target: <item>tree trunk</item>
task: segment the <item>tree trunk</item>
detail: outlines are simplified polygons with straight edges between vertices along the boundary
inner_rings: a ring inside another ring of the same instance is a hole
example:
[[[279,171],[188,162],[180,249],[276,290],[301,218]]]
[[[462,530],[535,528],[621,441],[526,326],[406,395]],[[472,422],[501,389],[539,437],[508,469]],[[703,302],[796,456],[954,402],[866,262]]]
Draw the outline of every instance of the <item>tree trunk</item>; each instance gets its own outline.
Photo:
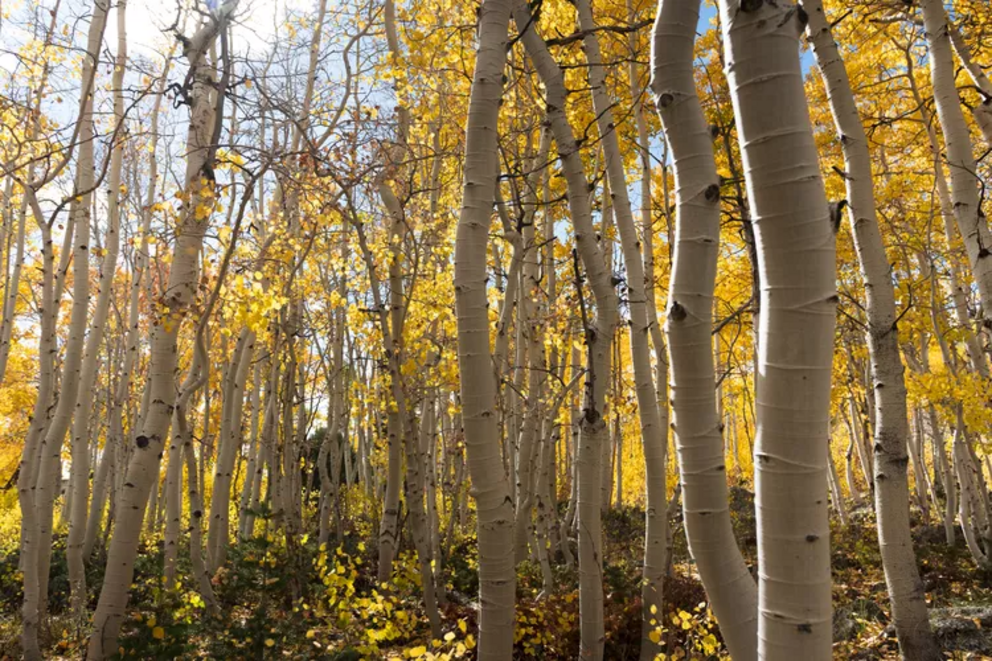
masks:
[[[93,404],[93,391],[96,384],[98,361],[106,328],[118,258],[121,211],[120,205],[123,155],[125,145],[123,83],[127,57],[126,16],[126,0],[119,0],[117,7],[117,24],[118,42],[112,86],[114,92],[115,142],[112,148],[108,186],[108,227],[104,242],[104,257],[101,265],[98,297],[82,359],[77,397],[71,431],[71,442],[73,450],[72,492],[73,500],[66,550],[73,616],[83,618],[86,610],[86,582],[83,553],[89,509],[90,451],[89,423],[95,408]],[[93,508],[101,508],[103,503],[94,501]]]
[[[992,82],[977,63],[973,61],[970,50],[958,27],[949,22],[948,24],[950,41],[961,62],[976,86],[980,91],[984,100],[973,111],[974,118],[988,146],[992,148]]]
[[[39,618],[43,621],[47,613],[47,592],[52,551],[53,517],[62,447],[77,406],[90,294],[89,279],[89,253],[92,193],[96,182],[94,159],[93,95],[92,91],[109,4],[106,0],[96,0],[88,37],[87,54],[83,61],[83,98],[78,130],[80,142],[74,190],[68,211],[76,230],[72,240],[73,270],[73,298],[57,405],[42,439],[35,507],[39,516],[37,567],[39,586]],[[88,436],[84,433],[71,449],[72,463],[71,472],[73,485],[89,480],[89,459]],[[79,595],[81,573],[73,572],[76,585],[74,604],[81,609],[82,599]],[[85,498],[80,505],[84,516],[87,504]],[[56,306],[59,300],[59,287],[56,281]]]
[[[469,470],[477,505],[480,592],[479,659],[483,661],[502,661],[511,658],[514,639],[515,576],[513,550],[514,513],[510,485],[502,466],[496,408],[496,389],[489,338],[486,255],[498,168],[497,137],[499,108],[502,95],[502,77],[506,59],[511,0],[484,0],[479,13],[477,58],[472,82],[466,129],[462,207],[458,221],[454,260],[458,350],[463,423]]]
[[[935,103],[946,146],[946,157],[950,170],[953,213],[964,242],[968,258],[983,307],[987,311],[992,310],[992,260],[989,246],[992,246],[992,235],[980,207],[979,186],[973,149],[955,83],[955,72],[947,19],[942,2],[938,0],[921,0],[923,18],[929,50],[929,58]]]
[[[651,87],[672,154],[677,202],[676,235],[666,326],[671,366],[671,397],[683,495],[682,500],[687,540],[727,647],[734,659],[754,659],[757,648],[757,588],[735,540],[729,512],[725,455],[715,389],[714,351],[711,339],[713,300],[719,247],[720,189],[710,133],[695,90],[693,50],[700,3],[661,0],[653,34]]]
[[[821,0],[803,0],[808,17],[808,34],[823,79],[845,159],[845,180],[852,232],[866,292],[867,336],[875,410],[874,477],[878,535],[894,623],[902,654],[907,659],[935,660],[943,658],[929,625],[924,589],[917,567],[910,526],[907,446],[909,435],[904,368],[899,350],[896,307],[891,271],[882,240],[876,213],[871,162],[867,140],[846,69],[830,30]]]
[[[116,653],[118,634],[125,614],[138,546],[142,516],[160,461],[160,457],[175,405],[178,332],[194,297],[199,277],[198,258],[210,218],[198,218],[197,208],[213,191],[213,182],[206,174],[212,172],[211,141],[215,121],[221,121],[211,103],[215,82],[212,68],[207,65],[205,56],[218,33],[223,30],[234,3],[224,3],[218,18],[212,18],[199,29],[184,49],[191,66],[192,93],[185,182],[187,200],[172,258],[165,298],[162,302],[166,310],[156,319],[152,330],[149,378],[145,388],[150,394],[149,408],[140,432],[135,438],[135,448],[127,468],[123,491],[119,496],[120,515],[109,549],[106,574],[93,622],[94,631],[89,641],[87,660],[97,661]]]
[[[612,343],[617,316],[617,300],[593,224],[588,181],[576,138],[565,113],[566,99],[562,70],[551,55],[543,38],[538,34],[528,5],[520,0],[515,0],[513,10],[514,20],[527,53],[545,87],[548,121],[554,134],[567,188],[567,196],[575,233],[576,248],[572,253],[587,355],[587,377],[575,457],[575,470],[578,483],[576,504],[579,526],[578,550],[579,554],[580,643],[580,659],[602,659],[604,648],[603,592],[601,520],[601,488],[603,445],[610,439],[605,419],[606,394],[609,387]],[[595,317],[590,319],[585,310],[579,258],[585,268],[595,301]]]
[[[797,43],[804,25],[794,3],[719,1],[729,83],[751,203],[763,294],[756,389],[760,394],[756,414],[755,479],[759,562],[758,655],[761,659],[818,661],[831,659],[832,632],[826,440],[829,432],[830,383],[837,295],[835,289],[835,243],[805,97]]]
[[[213,575],[225,564],[229,539],[230,500],[235,461],[241,450],[241,422],[244,405],[244,394],[248,373],[254,354],[255,333],[246,329],[241,332],[231,358],[222,393],[223,397],[220,432],[218,438],[218,450],[214,470],[207,539],[207,565],[209,574]]]

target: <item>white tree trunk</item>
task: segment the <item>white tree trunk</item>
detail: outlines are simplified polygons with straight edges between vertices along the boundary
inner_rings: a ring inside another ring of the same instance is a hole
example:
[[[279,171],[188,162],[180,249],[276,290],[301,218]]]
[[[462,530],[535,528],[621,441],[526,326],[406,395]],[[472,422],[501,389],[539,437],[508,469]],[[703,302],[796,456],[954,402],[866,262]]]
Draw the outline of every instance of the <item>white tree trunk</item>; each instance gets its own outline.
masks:
[[[719,248],[720,216],[720,188],[710,133],[695,90],[693,50],[700,3],[661,0],[653,34],[651,86],[673,160],[677,206],[675,243],[666,326],[670,358],[671,398],[683,496],[682,500],[687,540],[727,647],[735,659],[754,659],[757,649],[757,588],[734,538],[728,503],[726,460],[718,410],[713,344],[711,340],[713,300]]]
[[[797,42],[804,26],[793,2],[720,0],[720,5],[729,83],[753,216],[760,274],[763,290],[756,389],[760,394],[756,414],[755,474],[759,564],[758,655],[761,659],[818,661],[831,659],[832,628],[826,443],[829,427],[830,383],[836,308],[834,238],[806,102]]]
[[[907,78],[914,100],[918,106],[921,119],[927,131],[928,142],[934,165],[934,184],[937,191],[944,237],[948,252],[955,252],[955,226],[954,203],[944,171],[943,159],[933,118],[918,88],[914,74],[914,57],[908,49],[906,53]],[[955,255],[948,259],[950,295],[957,323],[963,332],[966,351],[973,368],[983,377],[988,378],[989,372],[988,362],[982,350],[969,315],[967,303],[967,296],[963,287],[966,283],[966,274],[962,272],[960,261]],[[931,296],[935,296],[937,286],[934,274]],[[931,315],[939,314],[939,309],[931,305]],[[928,262],[924,267],[928,271],[932,270]],[[943,340],[938,329],[938,341]]]
[[[980,66],[972,59],[970,50],[957,26],[949,23],[949,36],[954,50],[957,54],[967,72],[984,97],[982,102],[973,111],[973,115],[988,146],[992,148],[992,82]]]
[[[845,159],[845,180],[852,232],[865,287],[871,379],[875,408],[874,478],[877,528],[894,624],[902,653],[906,658],[937,661],[942,655],[930,630],[924,589],[917,567],[910,526],[907,445],[910,441],[904,372],[898,341],[897,317],[891,271],[878,225],[873,188],[872,166],[867,140],[846,69],[830,30],[821,0],[805,0],[803,5],[808,15],[808,35],[823,79]]]
[[[77,406],[90,294],[89,279],[90,232],[93,192],[96,181],[94,159],[93,86],[109,4],[108,0],[96,0],[88,37],[87,54],[83,62],[82,80],[83,108],[79,118],[79,145],[75,185],[69,213],[75,228],[72,245],[73,265],[73,298],[57,405],[41,443],[39,471],[35,505],[39,513],[37,569],[39,584],[39,617],[43,620],[47,612],[47,594],[52,548],[54,501],[57,496],[62,447]],[[83,423],[84,432],[71,448],[71,483],[76,484],[88,480],[89,464],[88,436],[85,432],[88,420]],[[83,601],[79,593],[81,573],[73,572],[77,587],[74,603],[81,610]],[[87,505],[84,497],[81,504],[83,516]]]
[[[954,63],[944,6],[941,0],[921,0],[922,11],[929,51],[929,58],[935,103],[946,146],[946,159],[950,169],[953,212],[962,237],[983,307],[987,311],[992,310],[992,233],[980,208],[979,185],[972,145],[955,83]]]
[[[235,463],[242,446],[241,423],[244,405],[244,393],[249,370],[254,354],[255,333],[245,328],[241,333],[233,353],[224,384],[221,425],[211,498],[207,539],[207,569],[213,576],[226,560],[230,532],[230,502]]]
[[[466,128],[463,195],[455,246],[455,288],[462,413],[469,470],[477,505],[480,586],[479,659],[485,661],[503,661],[512,657],[514,623],[515,579],[513,548],[514,513],[510,485],[503,470],[496,412],[496,388],[489,337],[487,282],[487,245],[498,172],[497,135],[503,71],[506,59],[511,0],[484,0],[479,13],[478,48]]]
[[[831,436],[828,440],[828,455],[829,481],[831,492],[832,503],[837,513],[842,525],[846,526],[848,522],[848,516],[840,485],[838,472],[837,472],[830,446]]]
[[[125,143],[123,83],[127,57],[126,0],[119,0],[116,14],[118,38],[114,72],[112,77],[116,141],[112,148],[108,186],[108,227],[104,242],[104,259],[101,265],[98,297],[82,359],[77,398],[71,431],[73,466],[71,475],[73,500],[66,551],[73,614],[78,618],[85,614],[87,597],[83,551],[89,510],[90,448],[89,424],[93,409],[93,390],[96,384],[98,361],[106,328],[118,258],[121,211],[120,205],[123,155]],[[102,503],[93,502],[96,509],[102,507]]]
[[[655,503],[648,501],[646,525],[655,538],[646,540],[646,551],[654,551],[654,557],[645,557],[645,568],[657,562],[659,530],[650,510],[657,507],[659,494],[663,503],[667,498],[666,473],[663,460],[658,463],[658,455],[663,456],[667,430],[662,426],[654,377],[651,367],[651,329],[657,326],[657,317],[648,301],[648,291],[653,298],[653,281],[650,287],[646,281],[643,256],[628,192],[625,171],[612,111],[613,101],[606,87],[606,74],[590,0],[579,0],[576,5],[581,29],[585,32],[583,47],[589,67],[588,76],[600,135],[603,143],[604,165],[612,196],[614,217],[620,237],[626,272],[626,284],[631,317],[630,332],[631,362],[633,366],[638,414],[645,457],[652,457],[646,464],[646,480],[652,484],[647,496],[655,496]],[[651,580],[651,594],[645,605],[642,644],[649,643],[648,653],[661,651],[652,644],[648,636],[651,618],[650,606],[660,604],[663,596],[662,574],[655,574]],[[621,502],[622,476],[620,469],[622,463],[620,436],[617,436],[617,503]],[[642,172],[642,181],[651,179],[649,169]],[[643,134],[643,116],[638,127]]]
[[[119,496],[120,513],[108,554],[107,569],[93,622],[94,630],[89,642],[87,660],[97,661],[116,653],[118,634],[125,614],[138,546],[142,516],[160,461],[160,457],[175,406],[178,332],[193,300],[199,277],[198,259],[209,220],[196,218],[196,208],[203,199],[204,187],[212,192],[213,182],[206,177],[214,121],[221,121],[211,103],[214,80],[213,70],[206,64],[205,55],[233,9],[232,2],[223,4],[220,18],[212,18],[200,28],[184,49],[191,66],[192,94],[191,114],[187,144],[187,166],[185,178],[187,201],[173,253],[164,305],[166,309],[155,321],[152,331],[149,377],[146,389],[150,396],[149,407],[140,433],[135,436],[135,448],[127,468],[123,491]]]
[[[55,379],[55,332],[58,307],[55,301],[55,265],[50,225],[44,218],[32,184],[18,181],[21,187],[23,212],[19,221],[19,235],[26,220],[26,206],[30,206],[41,233],[42,270],[38,372],[38,391],[20,461],[17,484],[21,521],[19,568],[23,575],[22,628],[21,644],[25,658],[31,661],[42,658],[38,641],[40,588],[38,575],[29,559],[38,553],[39,514],[37,510],[36,484],[40,464],[39,445],[51,413],[50,405]],[[46,61],[36,93],[36,102],[39,108],[45,93],[50,69]],[[57,11],[52,10],[45,44],[50,44],[55,31]],[[42,113],[37,112],[31,128],[31,139],[35,140],[39,134]],[[35,170],[34,165],[27,167],[28,182],[34,182]],[[23,263],[23,252],[18,257],[18,264]],[[9,298],[4,300],[5,313]],[[10,328],[4,327],[5,338]]]
[[[574,463],[577,480],[576,511],[578,515],[579,531],[580,659],[602,659],[604,647],[603,590],[601,521],[601,491],[603,444],[608,443],[609,435],[604,416],[611,364],[611,350],[617,316],[617,299],[601,248],[597,243],[590,203],[590,188],[576,138],[565,113],[566,97],[562,71],[538,33],[528,5],[520,0],[514,0],[513,14],[520,38],[545,88],[548,120],[554,135],[567,187],[567,196],[575,233],[576,250],[572,253],[577,282],[581,289],[578,259],[582,262],[595,299],[595,318],[588,318],[582,306],[583,330],[587,353],[587,378]]]

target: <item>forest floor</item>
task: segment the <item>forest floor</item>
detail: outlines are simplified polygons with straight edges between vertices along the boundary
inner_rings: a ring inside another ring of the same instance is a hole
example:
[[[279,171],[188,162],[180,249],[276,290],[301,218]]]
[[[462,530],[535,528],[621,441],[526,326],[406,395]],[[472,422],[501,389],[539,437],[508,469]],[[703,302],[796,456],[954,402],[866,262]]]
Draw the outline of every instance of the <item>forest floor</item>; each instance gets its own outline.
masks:
[[[477,633],[476,606],[477,583],[475,540],[471,536],[454,541],[445,569],[447,602],[442,607],[442,637],[433,641],[419,598],[419,576],[411,554],[401,554],[390,590],[376,585],[374,547],[358,540],[374,538],[375,520],[353,516],[341,547],[325,552],[305,536],[291,553],[279,537],[262,536],[232,547],[226,569],[213,582],[219,608],[212,616],[193,587],[188,555],[181,557],[180,590],[164,590],[161,581],[162,553],[160,544],[148,540],[139,556],[127,620],[121,635],[121,657],[139,659],[316,659],[331,661],[390,658],[442,660],[474,658]],[[933,625],[949,659],[992,659],[992,574],[977,570],[959,534],[955,547],[947,547],[943,527],[914,513],[914,534],[917,555]],[[834,659],[898,659],[871,510],[853,511],[847,527],[833,521]],[[607,660],[637,659],[640,642],[639,564],[643,540],[643,511],[632,507],[614,508],[604,519],[604,572]],[[577,573],[562,563],[555,570],[556,594],[542,596],[540,567],[523,562],[519,572],[515,659],[575,659],[579,647]],[[666,613],[659,620],[658,633],[670,658],[702,659],[728,658],[688,553],[679,520],[675,520],[671,573],[665,584]],[[50,659],[80,659],[86,631],[67,616],[68,594],[63,538],[57,538],[53,561],[51,613],[45,639]],[[0,541],[0,661],[21,657],[18,641],[21,590],[14,539]],[[752,569],[757,552],[752,494],[743,488],[731,489],[731,508],[737,535]],[[100,558],[87,576],[93,608],[102,576]]]

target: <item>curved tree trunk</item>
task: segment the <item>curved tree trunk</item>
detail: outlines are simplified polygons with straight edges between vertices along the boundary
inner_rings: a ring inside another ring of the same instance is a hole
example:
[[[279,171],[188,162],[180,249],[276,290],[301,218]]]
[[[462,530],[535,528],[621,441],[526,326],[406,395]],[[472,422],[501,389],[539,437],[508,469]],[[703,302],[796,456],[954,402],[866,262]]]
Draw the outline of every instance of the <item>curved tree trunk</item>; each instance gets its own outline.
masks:
[[[38,390],[18,469],[17,490],[21,515],[19,568],[23,575],[22,626],[21,643],[25,659],[32,661],[42,658],[38,640],[40,588],[39,578],[28,559],[34,557],[38,551],[39,522],[36,489],[40,458],[40,442],[50,416],[50,402],[54,386],[56,345],[55,332],[58,307],[55,301],[55,264],[50,224],[45,220],[33,188],[23,182],[18,182],[21,186],[24,211],[19,226],[26,221],[26,206],[30,206],[41,233],[41,288],[40,329],[38,347]],[[36,93],[36,102],[39,108],[45,93],[50,69],[46,63]],[[57,8],[51,11],[51,20],[46,36],[46,46],[52,42],[58,13]],[[31,140],[37,139],[40,131],[42,113],[36,111],[31,130]],[[28,182],[34,181],[34,166],[28,166]]]
[[[943,656],[930,629],[923,585],[917,568],[910,527],[907,444],[909,440],[908,416],[904,370],[898,343],[897,317],[891,271],[879,229],[875,205],[871,160],[867,140],[846,70],[831,32],[821,0],[803,0],[809,21],[808,34],[823,79],[845,159],[845,180],[852,232],[865,287],[871,376],[875,407],[874,477],[878,535],[894,623],[903,657],[935,661]]]
[[[659,522],[649,512],[658,508],[657,497],[663,502],[667,499],[666,473],[663,459],[666,431],[661,423],[656,386],[651,368],[651,328],[658,324],[648,298],[643,256],[627,188],[626,175],[612,110],[613,102],[606,86],[606,74],[590,0],[578,0],[577,7],[580,27],[584,32],[583,47],[589,67],[588,77],[600,135],[603,143],[604,165],[612,196],[614,218],[620,237],[626,272],[626,282],[631,321],[630,330],[630,346],[641,435],[647,464],[646,480],[650,483],[647,505],[646,534],[654,537],[646,539],[646,552],[653,551],[654,557],[645,557],[645,567],[658,564]],[[645,619],[648,626],[642,626],[642,645],[648,644],[647,653],[660,653],[648,637],[653,604],[658,613],[663,594],[662,574],[655,574],[651,580],[651,591],[645,603]],[[617,500],[619,505],[622,485],[619,470],[622,461],[620,439],[618,435],[617,456]],[[651,178],[649,169],[642,177]]]
[[[677,202],[676,234],[666,327],[670,352],[672,408],[679,460],[687,541],[726,644],[735,659],[754,659],[757,649],[757,589],[734,538],[729,511],[725,455],[715,389],[714,355],[711,338],[713,301],[719,245],[720,190],[710,133],[696,93],[693,69],[693,50],[700,3],[661,0],[653,34],[651,87],[672,154]]]
[[[112,148],[108,186],[108,227],[104,242],[104,256],[100,271],[99,292],[84,351],[80,372],[78,393],[71,430],[71,442],[73,450],[72,491],[73,497],[66,551],[73,615],[82,619],[86,609],[86,581],[83,554],[89,508],[90,452],[90,421],[93,410],[93,391],[96,384],[98,361],[106,328],[118,258],[121,211],[121,185],[125,136],[123,132],[124,110],[123,87],[124,71],[127,61],[126,0],[119,0],[117,6],[117,23],[118,43],[112,85],[114,96],[114,112],[116,123],[116,141]],[[93,508],[101,508],[103,503],[94,501]]]
[[[758,655],[765,660],[830,660],[832,643],[827,460],[831,371],[836,308],[835,273],[835,243],[806,102],[798,51],[798,38],[805,26],[793,3],[720,1],[728,76],[753,215],[763,293],[756,389],[761,394],[756,413],[755,475],[759,565]]]
[[[485,661],[504,661],[512,657],[514,620],[515,584],[513,537],[514,515],[510,484],[503,469],[496,409],[496,388],[489,337],[487,282],[487,243],[498,173],[497,127],[507,49],[511,0],[483,0],[479,14],[478,47],[466,128],[463,195],[455,246],[455,289],[462,414],[469,471],[477,504],[480,596],[479,659]]]
[[[244,405],[244,393],[249,370],[254,354],[255,333],[246,329],[241,332],[234,350],[224,383],[221,422],[210,507],[206,554],[208,571],[212,576],[225,563],[230,534],[230,502],[234,473],[235,462],[241,449],[241,422]]]
[[[89,641],[87,660],[98,661],[116,653],[118,634],[125,614],[138,546],[142,516],[159,464],[164,441],[170,426],[176,395],[177,346],[179,329],[192,303],[199,278],[199,255],[209,220],[197,218],[196,210],[207,190],[212,195],[213,182],[204,174],[211,171],[211,144],[215,121],[222,121],[211,104],[214,85],[214,71],[206,62],[206,54],[233,9],[233,3],[225,3],[218,18],[210,17],[184,48],[191,65],[192,99],[185,182],[188,199],[173,253],[164,305],[166,309],[155,321],[152,331],[149,377],[146,389],[150,394],[149,407],[139,434],[134,437],[135,447],[127,468],[123,492],[119,494],[119,518],[110,546],[105,577],[93,622],[94,631]]]
[[[950,170],[953,213],[964,242],[968,258],[983,307],[987,311],[992,310],[992,245],[992,237],[985,217],[980,208],[979,185],[972,145],[955,83],[955,71],[947,18],[941,0],[921,0],[922,11],[929,51],[929,58],[935,103],[946,146],[946,157]]]
[[[93,192],[96,182],[94,159],[93,97],[90,88],[94,81],[109,5],[109,0],[96,0],[88,37],[87,54],[83,62],[83,109],[79,118],[79,149],[73,198],[69,206],[69,213],[76,230],[72,240],[73,270],[73,297],[57,404],[41,442],[38,480],[35,505],[38,516],[38,553],[36,557],[39,586],[39,618],[43,620],[47,613],[47,592],[52,551],[54,502],[57,495],[62,447],[77,406],[90,294],[89,279],[90,232]],[[72,463],[71,472],[73,485],[88,480],[89,460],[88,436],[84,432],[71,449]],[[77,583],[75,605],[81,609],[82,599],[78,591],[81,574],[73,573]],[[84,514],[87,502],[80,503]]]
[[[576,248],[573,257],[587,356],[587,373],[584,402],[578,424],[579,428],[575,458],[577,485],[576,511],[578,515],[579,539],[580,659],[601,659],[604,651],[603,588],[601,520],[601,479],[603,446],[610,439],[604,415],[610,372],[612,343],[617,316],[617,299],[601,248],[597,243],[590,203],[590,189],[574,132],[565,114],[566,96],[562,71],[551,55],[543,38],[538,34],[528,5],[520,0],[515,0],[513,10],[514,20],[527,53],[546,89],[548,120],[554,135],[567,187],[567,196],[575,233]],[[595,300],[595,317],[590,319],[585,311],[581,276],[578,262],[581,257]]]
[[[974,83],[979,88],[984,100],[973,111],[974,118],[988,146],[992,148],[992,82],[977,63],[972,59],[970,50],[957,26],[949,23],[949,36],[954,50]]]

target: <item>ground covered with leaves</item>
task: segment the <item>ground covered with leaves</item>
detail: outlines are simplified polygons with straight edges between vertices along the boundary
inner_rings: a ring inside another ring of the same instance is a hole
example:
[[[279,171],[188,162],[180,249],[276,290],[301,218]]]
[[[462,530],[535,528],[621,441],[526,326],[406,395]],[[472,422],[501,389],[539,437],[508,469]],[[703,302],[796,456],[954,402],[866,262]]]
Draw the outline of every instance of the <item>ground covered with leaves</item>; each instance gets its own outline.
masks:
[[[412,553],[402,554],[390,586],[376,584],[375,549],[363,540],[373,539],[374,521],[360,516],[353,518],[343,544],[321,548],[314,539],[300,538],[290,552],[282,535],[264,535],[233,545],[226,567],[212,582],[220,608],[211,613],[195,589],[188,553],[181,558],[180,583],[171,590],[161,582],[163,556],[159,539],[143,540],[120,649],[120,658],[151,659],[308,659],[334,661],[392,658],[435,660],[474,658],[477,639],[476,595],[478,587],[475,538],[456,539],[444,566],[446,600],[442,608],[443,637],[433,640],[419,598],[419,575]],[[832,537],[834,582],[834,657],[841,659],[897,659],[897,645],[889,619],[885,586],[872,515],[856,511],[845,528],[835,522]],[[992,575],[976,570],[962,541],[948,548],[941,525],[915,520],[914,527],[917,554],[935,629],[949,659],[992,658]],[[643,511],[629,507],[611,510],[604,518],[604,579],[607,659],[637,659],[640,639],[639,563],[643,539]],[[519,572],[515,659],[575,659],[579,645],[577,573],[563,563],[555,564],[556,593],[542,595],[540,568],[524,562]],[[726,659],[726,653],[676,518],[670,575],[665,584],[666,612],[659,615],[655,635],[664,641],[667,659]],[[52,658],[78,659],[84,650],[86,629],[68,616],[68,590],[63,537],[59,537],[53,559],[51,619],[44,638]],[[0,547],[0,660],[19,658],[18,634],[21,591],[15,538]],[[733,488],[730,500],[738,538],[752,569],[757,549],[752,495],[743,488]],[[87,578],[94,604],[105,559],[97,557]]]

